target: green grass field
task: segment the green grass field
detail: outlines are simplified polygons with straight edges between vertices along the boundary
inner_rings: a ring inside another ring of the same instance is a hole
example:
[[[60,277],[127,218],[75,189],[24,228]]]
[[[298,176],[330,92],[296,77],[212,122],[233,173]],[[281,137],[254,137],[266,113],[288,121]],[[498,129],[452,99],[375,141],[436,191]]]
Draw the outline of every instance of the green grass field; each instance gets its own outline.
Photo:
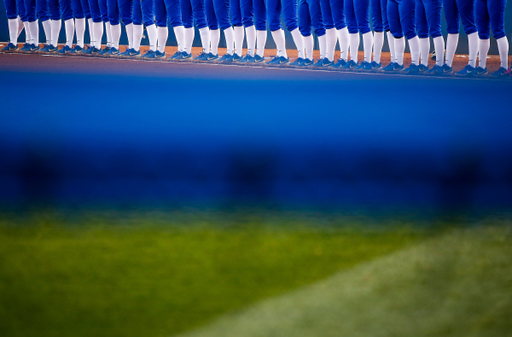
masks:
[[[0,216],[0,336],[6,336],[198,336],[511,336],[512,298],[512,238],[509,224],[493,227],[444,230],[425,229],[412,223],[381,223],[362,218],[278,212],[267,215],[248,213],[124,213],[90,213],[66,215],[42,212],[16,216]]]

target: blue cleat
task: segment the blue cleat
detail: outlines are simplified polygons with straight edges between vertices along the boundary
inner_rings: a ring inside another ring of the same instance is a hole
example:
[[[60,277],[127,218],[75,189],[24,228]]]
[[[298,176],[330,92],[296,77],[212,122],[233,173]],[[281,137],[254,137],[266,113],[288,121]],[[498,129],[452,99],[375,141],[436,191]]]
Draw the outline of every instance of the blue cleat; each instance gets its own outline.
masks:
[[[294,66],[300,66],[298,67],[302,66],[302,64],[305,60],[304,58],[300,58],[300,57],[289,65]]]
[[[377,63],[376,61],[372,61],[370,64],[369,68],[365,70],[373,71],[377,71],[381,69],[382,67],[381,68],[381,63]]]
[[[70,46],[65,45],[64,47],[59,50],[57,50],[57,53],[63,54],[67,54],[71,52],[72,48],[68,47]]]
[[[240,62],[242,59],[243,58],[239,55],[235,53],[234,53],[232,57],[232,61],[235,62]]]
[[[255,59],[254,56],[247,55],[239,61],[241,62],[239,63],[255,63]]]
[[[421,74],[425,74],[428,70],[428,66],[426,66],[422,64],[421,63],[418,67],[418,73]]]
[[[488,75],[487,70],[487,68],[478,67],[475,69],[474,76],[480,77],[484,77]]]
[[[209,61],[214,61],[219,59],[219,58],[218,54],[214,54],[210,52],[209,54],[208,52],[206,59],[204,60]]]
[[[445,64],[441,67],[442,69],[442,74],[440,75],[449,75],[453,74],[453,70],[452,67],[451,67],[446,64]]]
[[[504,77],[508,77],[509,75],[508,70],[502,67],[499,68],[499,69],[490,75],[490,76],[499,78]]]
[[[177,51],[176,53],[172,55],[169,59],[172,60],[179,59],[181,56],[182,51],[181,53],[181,51]]]
[[[389,65],[381,69],[382,72],[392,73],[395,72],[395,73],[400,71],[404,69],[404,66],[399,64],[395,62],[391,62]]]
[[[306,67],[313,66],[314,62],[312,59],[305,58],[303,62],[302,61],[301,67]]]
[[[45,44],[45,45],[42,46],[44,47],[40,47],[38,51],[38,52],[43,53],[47,52],[49,46],[50,46],[49,44]]]
[[[257,55],[255,55],[254,58],[254,62],[257,63],[263,63],[264,61],[264,57]]]
[[[283,56],[275,56],[273,59],[266,63],[269,65],[283,65],[289,63],[289,58],[287,58]]]
[[[89,55],[100,55],[98,54],[102,51],[101,50],[95,47],[91,47],[87,49],[84,53],[84,54]]]
[[[12,43],[8,43],[7,46],[3,47],[2,50],[3,51],[5,52],[14,51],[18,49],[18,47]]]
[[[50,45],[49,45],[46,52],[51,53],[53,53],[58,52],[58,48],[56,46]]]
[[[318,67],[318,68],[322,67],[323,62],[325,58],[320,58],[317,62],[313,64],[313,67]]]
[[[194,58],[195,61],[205,61],[208,54],[203,51],[200,55]]]
[[[113,47],[111,47],[111,48],[108,52],[104,54],[104,56],[113,57],[111,56],[116,56],[120,55],[119,50],[117,48]]]
[[[192,57],[192,55],[191,54],[184,51],[182,51],[178,59],[181,60],[191,59]]]
[[[457,76],[465,77],[469,77],[474,75],[476,69],[470,65],[468,64],[467,66],[460,71],[454,74]]]
[[[19,51],[25,52],[29,51],[31,47],[29,43],[25,43],[23,47],[19,49],[21,50]]]
[[[155,53],[155,58],[158,59],[165,59],[166,55],[165,56],[165,52],[161,52],[157,50]]]
[[[354,70],[358,66],[356,62],[352,60],[351,60],[347,62],[342,68],[346,70]]]
[[[124,57],[140,57],[140,51],[136,51],[135,49],[131,48],[129,48],[124,52],[120,54],[119,55],[119,56]],[[96,49],[96,50],[98,49],[94,48],[92,49]]]
[[[154,59],[155,57],[155,51],[149,50],[145,53],[145,54],[141,56],[142,58],[149,59]]]
[[[333,67],[334,68],[338,69],[343,68],[344,65],[348,62],[340,58],[337,63],[334,64]]]
[[[99,55],[104,56],[108,55],[109,52],[112,48],[108,46],[104,48],[100,51]]]
[[[419,66],[414,64],[411,64],[408,68],[404,69],[403,69],[399,72],[405,74],[410,75],[415,75],[419,74]]]
[[[31,52],[35,52],[39,50],[39,46],[38,48],[35,44],[28,44],[26,43],[23,48],[20,49],[20,51]]]
[[[85,50],[84,48],[79,46],[80,45],[76,45],[73,49],[74,52],[73,53],[78,54],[82,54],[86,51]]]
[[[354,69],[361,71],[370,70],[371,65],[372,64],[366,61],[362,61],[360,65],[359,65]]]
[[[224,55],[217,61],[224,64],[229,64],[233,62],[233,55],[227,54]]]

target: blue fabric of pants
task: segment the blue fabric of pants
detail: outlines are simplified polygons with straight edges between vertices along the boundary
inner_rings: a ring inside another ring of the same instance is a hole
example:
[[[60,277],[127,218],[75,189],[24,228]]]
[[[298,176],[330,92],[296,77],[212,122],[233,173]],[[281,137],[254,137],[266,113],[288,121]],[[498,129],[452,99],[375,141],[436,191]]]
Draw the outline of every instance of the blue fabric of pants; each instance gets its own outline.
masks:
[[[133,4],[133,0],[117,0],[118,2],[118,7],[121,21],[126,25],[130,24],[134,21],[132,21]]]
[[[102,19],[99,4],[99,0],[89,0],[89,6],[91,15],[93,22],[102,22]]]
[[[37,20],[37,15],[36,0],[24,0],[25,14],[26,12],[25,17],[26,21],[31,22],[33,22]]]
[[[443,0],[443,5],[447,27],[447,32],[450,34],[459,34],[459,29],[460,21],[462,21],[463,28],[466,34],[471,34],[477,31],[477,27],[475,21],[475,2],[472,0]]]
[[[154,24],[155,16],[155,9],[154,11],[155,5],[155,1],[153,0],[140,0],[141,9],[143,22],[146,27]]]
[[[296,0],[266,0],[267,17],[269,25],[269,27],[272,32],[278,30],[282,28],[281,19],[281,14],[283,15],[286,27],[288,31],[292,31],[298,28],[297,9],[298,5]]]
[[[313,28],[316,35],[321,36],[325,35],[325,27],[323,21],[322,12],[320,4],[320,0],[300,0],[299,7],[299,29],[302,35],[306,37],[311,36]]]
[[[240,0],[230,0],[230,5],[229,3],[231,18],[231,24],[234,26],[242,26],[241,4]]]
[[[331,10],[335,28],[338,30],[345,28],[347,26],[344,11],[344,0],[330,0],[329,3],[330,1]]]
[[[36,0],[36,2],[37,16],[40,22],[44,22],[48,20],[49,20],[48,0]],[[14,1],[13,1],[14,3],[16,2]]]
[[[442,36],[441,29],[441,13],[442,5],[441,0],[416,0],[415,14],[415,18],[416,30],[419,38],[428,38],[429,34],[433,39],[437,37]]]
[[[387,6],[388,20],[390,28],[391,34],[396,38],[400,38],[405,36],[409,39],[416,37],[415,22],[415,0],[389,0]]]
[[[492,27],[492,32],[495,39],[499,39],[505,36],[505,16],[506,0],[475,0],[475,17],[478,34],[480,39],[489,39],[491,27]]]
[[[358,33],[358,25],[357,18],[355,12],[354,1],[352,0],[345,0],[344,3],[344,10],[346,21],[347,27],[350,34],[353,34]]]
[[[331,9],[330,0],[320,0],[320,4],[322,17],[323,24],[325,28],[326,29],[330,29],[335,28],[332,11]]]
[[[109,20],[110,24],[114,26],[119,24],[120,22],[120,15],[118,1],[116,0],[107,0],[108,22]]]

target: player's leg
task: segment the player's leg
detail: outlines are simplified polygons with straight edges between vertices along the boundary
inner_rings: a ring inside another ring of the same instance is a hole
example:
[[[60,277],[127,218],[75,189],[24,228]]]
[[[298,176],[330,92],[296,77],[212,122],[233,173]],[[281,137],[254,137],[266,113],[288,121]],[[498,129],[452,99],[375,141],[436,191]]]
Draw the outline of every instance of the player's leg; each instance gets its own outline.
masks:
[[[500,59],[500,66],[499,70],[490,75],[498,77],[505,75],[508,69],[508,62],[509,44],[505,32],[505,16],[506,0],[489,0],[487,5],[493,34],[493,36],[496,40],[498,48]]]
[[[74,36],[75,30],[75,26],[73,17],[73,13],[71,4],[71,0],[61,0],[59,1],[61,17],[64,22],[64,26],[66,39],[65,46],[57,51],[62,54],[69,53],[73,50],[73,45],[72,47]]]
[[[309,66],[313,64],[313,59],[314,39],[312,33],[312,29],[311,9],[312,5],[314,6],[314,0],[300,0],[299,3],[298,13],[299,21],[298,19],[300,33],[303,37],[304,44],[305,48],[305,58],[300,57],[291,64],[297,66]]]
[[[89,0],[89,5],[91,16],[92,22],[89,26],[89,31],[91,38],[91,48],[85,51],[85,54],[94,55],[98,55],[101,50],[101,45],[103,33],[103,21],[102,19],[98,0]]]
[[[272,37],[276,45],[276,49],[277,53],[275,57],[267,63],[272,64],[286,63],[289,62],[288,57],[286,51],[286,46],[285,35],[281,23],[281,0],[267,0],[266,5],[267,15],[269,28],[271,32]]]
[[[336,32],[340,50],[340,59],[333,67],[337,68],[341,67],[347,63],[348,53],[349,39],[349,35],[344,12],[344,0],[330,0],[330,5]]]
[[[208,54],[210,49],[211,39],[210,30],[209,30],[205,14],[204,3],[205,0],[192,0],[192,7],[194,20],[197,27],[199,31],[202,47],[202,53]],[[229,22],[229,13],[226,8],[226,18]]]
[[[155,54],[157,49],[158,34],[157,27],[155,24],[155,0],[142,0],[141,3],[142,18],[145,26],[149,41],[149,49],[147,53],[141,57],[148,58],[155,58]]]
[[[265,0],[253,0],[253,5],[255,18],[256,36],[256,51],[255,62],[260,63],[264,62],[264,55],[267,37],[267,12]]]
[[[168,37],[168,29],[167,25],[168,17],[166,5],[164,0],[155,0],[154,2],[155,24],[157,32],[157,48],[154,54],[154,58],[165,58],[165,50]]]
[[[370,0],[354,0],[355,12],[356,16],[358,25],[358,29],[362,36],[363,40],[364,59],[363,60],[358,68],[361,70],[370,68],[372,52],[373,42],[373,34],[370,28],[369,16],[369,12]]]
[[[325,30],[325,43],[324,60],[322,64],[323,68],[324,67],[334,66],[334,56],[337,39],[336,30],[332,12],[330,2],[329,0],[320,0],[321,16],[323,29]],[[315,30],[320,28],[314,26]],[[314,20],[315,24],[316,26],[316,20]],[[321,56],[322,59],[322,53]]]
[[[193,15],[192,6],[191,0],[181,0],[180,3],[181,14],[183,26],[182,45],[180,51],[180,45],[178,45],[178,52],[173,55],[170,59],[186,59],[191,58],[191,49],[193,41],[194,35]]]
[[[215,11],[213,0],[205,0],[205,11],[208,27],[210,31],[210,44],[209,53],[200,60],[207,61],[213,61],[219,59],[218,53],[218,49],[220,41],[220,31],[218,21],[216,16]]]
[[[286,27],[291,34],[296,47],[298,52],[298,57],[305,58],[304,51],[304,46],[303,37],[300,32],[298,28],[297,6],[298,6],[297,0],[281,0],[282,10],[284,20]]]
[[[358,52],[360,39],[357,20],[355,12],[354,4],[354,0],[345,0],[344,5],[344,9],[345,15],[349,36],[349,42],[350,58],[348,62],[342,67],[345,69],[352,69],[357,67],[358,61]]]
[[[468,43],[469,58],[468,65],[472,66],[473,68],[476,67],[476,62],[478,51],[479,39],[476,26],[475,19],[475,9],[473,0],[456,0],[457,4],[458,11],[461,19],[464,30],[467,35]]]
[[[247,44],[247,53],[245,57],[240,62],[247,63],[254,63],[254,59],[256,47],[256,28],[254,24],[254,17],[253,0],[240,0],[240,7],[242,24],[245,29],[246,40]]]
[[[111,32],[111,47],[109,51],[105,55],[111,56],[115,56],[119,55],[119,45],[121,33],[120,16],[119,8],[117,0],[107,0],[108,19]]]
[[[405,43],[400,17],[398,0],[389,0],[387,6],[387,15],[390,31],[393,36],[393,40],[394,50],[395,57],[390,64],[382,69],[382,71],[387,72],[395,72],[404,69],[403,60],[404,59]]]
[[[60,5],[59,0],[48,0],[48,7],[50,22],[50,31],[51,29],[50,37],[51,35],[50,45],[46,51],[49,52],[57,52],[58,40],[61,29],[61,18]]]
[[[458,45],[459,35],[459,27],[460,23],[457,5],[456,0],[442,0],[443,2],[444,15],[446,23],[447,31],[446,49],[445,58],[445,62],[448,66],[452,67],[453,59]],[[455,74],[459,76],[459,73]]]
[[[133,5],[133,0],[117,0],[118,4],[120,19],[124,24],[128,42],[127,48],[124,52],[119,55],[123,56],[128,56],[132,53],[133,43],[133,23],[132,19]]]
[[[108,53],[112,47],[112,32],[110,23],[108,19],[108,7],[107,0],[98,0],[98,3],[100,11],[102,21],[104,24],[104,30],[106,37],[106,47],[101,50],[100,55],[104,55]]]
[[[226,54],[221,57],[218,61],[224,63],[233,63],[234,45],[234,32],[233,28],[229,19],[229,1],[223,0],[214,0],[213,2],[216,16],[220,28],[223,30],[227,49]]]
[[[51,42],[51,24],[49,16],[47,0],[36,0],[37,14],[39,21],[43,27],[43,29],[45,36],[45,42],[43,47],[38,50],[42,52],[46,52]],[[6,0],[6,8],[8,2]],[[13,1],[14,5],[16,1],[8,0]]]
[[[425,2],[430,0],[416,0],[415,15],[415,19],[416,29],[418,36],[419,41],[420,61],[421,62],[418,69],[419,73],[424,72],[428,70],[428,65],[430,50],[430,44],[428,24],[427,20],[427,16],[425,8]]]
[[[480,39],[478,52],[479,54],[479,65],[472,74],[478,76],[483,76],[487,75],[486,61],[490,45],[490,17],[488,11],[487,4],[487,0],[475,0],[475,19],[478,32],[479,39]]]
[[[436,74],[441,75],[447,75],[453,73],[451,66],[446,65],[444,61],[445,59],[445,52],[444,54],[445,46],[444,39],[441,32],[441,9],[442,7],[441,0],[424,0],[425,7],[425,11],[428,19],[428,24],[429,34],[432,38],[436,55],[436,65],[433,67],[436,68]]]
[[[400,18],[404,34],[408,41],[411,58],[411,65],[406,69],[402,72],[409,74],[413,74],[418,73],[419,59],[419,40],[416,33],[414,18],[415,0],[401,0],[400,5],[399,3]]]
[[[370,3],[371,10],[374,35],[373,60],[370,65],[369,70],[376,70],[381,68],[381,56],[384,40],[384,28],[382,15],[381,0],[371,0]]]
[[[234,47],[233,62],[238,62],[242,60],[242,56],[244,36],[244,28],[242,24],[241,4],[239,0],[230,0],[230,5],[231,23],[233,27],[234,37]]]
[[[131,57],[136,57],[136,58],[141,56],[140,51],[140,47],[144,29],[143,23],[142,8],[141,0],[133,0],[132,7],[132,12],[133,34],[133,45],[132,49],[135,51],[131,55],[127,55]]]
[[[4,0],[8,22],[9,37],[9,41],[8,45],[3,48],[2,47],[2,51],[14,51],[18,49],[17,43],[18,37],[18,27],[19,23],[17,9],[16,4],[16,0]]]

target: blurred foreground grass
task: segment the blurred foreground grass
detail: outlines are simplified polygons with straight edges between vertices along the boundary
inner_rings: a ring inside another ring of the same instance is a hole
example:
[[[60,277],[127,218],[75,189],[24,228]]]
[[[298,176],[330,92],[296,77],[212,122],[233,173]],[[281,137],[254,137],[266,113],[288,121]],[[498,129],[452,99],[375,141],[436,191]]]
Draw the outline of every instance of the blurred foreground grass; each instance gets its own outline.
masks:
[[[197,213],[175,212],[171,214],[159,213],[129,212],[65,214],[38,212],[21,215],[0,215],[0,336],[170,336],[205,324],[226,313],[246,307],[260,300],[278,295],[325,278],[336,272],[389,253],[421,240],[428,232],[401,225],[377,226],[369,221],[302,214],[275,213],[270,215],[235,213]]]

